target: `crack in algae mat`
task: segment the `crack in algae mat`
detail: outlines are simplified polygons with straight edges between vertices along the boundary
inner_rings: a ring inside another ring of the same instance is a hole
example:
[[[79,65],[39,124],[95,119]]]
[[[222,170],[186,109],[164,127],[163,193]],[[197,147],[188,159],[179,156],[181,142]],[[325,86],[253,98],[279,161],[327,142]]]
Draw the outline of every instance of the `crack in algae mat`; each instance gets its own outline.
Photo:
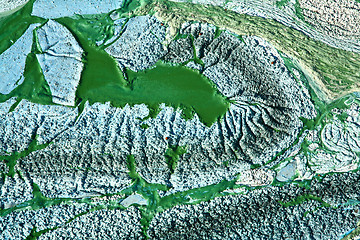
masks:
[[[180,65],[172,65],[159,61],[154,68],[138,72],[134,72],[128,69],[120,70],[115,60],[104,51],[107,46],[97,46],[96,42],[112,38],[114,25],[109,14],[104,14],[55,19],[56,21],[65,26],[71,31],[85,52],[83,59],[85,65],[76,94],[77,102],[80,112],[84,106],[85,101],[102,103],[110,101],[114,107],[144,103],[150,108],[149,117],[155,117],[159,110],[159,104],[164,103],[175,108],[181,108],[185,119],[191,119],[196,113],[205,125],[210,126],[224,115],[229,107],[230,101],[220,94],[210,80],[198,72]],[[308,68],[312,68],[319,76],[322,89],[310,89],[312,79],[302,72],[302,68],[291,59],[284,58],[286,65],[290,71],[295,69],[302,73],[301,80],[309,90],[319,113],[315,120],[304,120],[305,126],[303,131],[315,129],[324,125],[324,116],[328,116],[333,108],[345,109],[350,106],[346,104],[353,95],[344,95],[358,88],[360,63],[358,54],[336,49],[314,40],[295,30],[284,26],[272,20],[237,14],[222,8],[164,1],[126,1],[121,9],[116,10],[121,16],[129,18],[137,15],[152,14],[156,13],[175,27],[179,27],[179,23],[186,21],[206,21],[216,26],[230,29],[239,34],[261,36],[289,55],[298,57]],[[222,196],[233,194],[242,194],[261,187],[254,188],[236,184],[239,175],[230,180],[225,180],[217,184],[160,197],[158,192],[170,190],[168,186],[148,183],[136,172],[135,159],[131,155],[127,158],[129,175],[133,182],[131,186],[124,190],[111,196],[120,196],[124,198],[136,192],[148,200],[148,206],[138,206],[142,217],[141,222],[144,236],[147,237],[147,229],[155,214],[181,204],[196,204]],[[51,91],[45,80],[35,54],[41,53],[34,29],[33,45],[31,51],[27,56],[23,83],[7,95],[0,94],[0,101],[4,102],[12,97],[17,97],[17,101],[9,110],[13,111],[22,98],[39,104],[52,104]],[[10,15],[0,18],[0,54],[9,48],[26,30],[33,23],[45,24],[47,20],[31,15],[34,0],[30,0],[25,6]],[[44,196],[37,185],[33,184],[33,199],[27,201],[8,209],[0,209],[0,216],[5,216],[11,212],[31,209],[35,210],[61,204],[85,203],[94,207],[69,219],[66,224],[87,213],[102,209],[126,209],[116,201],[99,206],[93,198],[69,199],[65,198],[53,199]],[[14,170],[17,160],[35,151],[45,148],[50,144],[38,144],[36,136],[34,136],[28,149],[5,156],[0,156],[0,160],[4,161],[10,169],[2,174],[4,179],[21,173]],[[172,171],[176,166],[178,156],[186,152],[186,146],[170,146],[165,156]],[[280,203],[287,207],[310,200],[318,201],[325,207],[331,207],[319,197],[311,195],[303,195],[287,203]],[[57,227],[39,231],[34,227],[27,239],[35,239],[45,233],[56,229]],[[272,185],[296,184],[300,186],[311,187],[311,180],[288,183],[280,183],[275,181]],[[330,97],[346,96],[329,103],[323,101],[326,94]],[[303,144],[301,150],[305,154],[309,153],[308,145]],[[177,18],[169,19],[168,16],[174,12],[178,14]],[[343,68],[333,72],[334,66]],[[335,61],[328,56],[336,56]]]

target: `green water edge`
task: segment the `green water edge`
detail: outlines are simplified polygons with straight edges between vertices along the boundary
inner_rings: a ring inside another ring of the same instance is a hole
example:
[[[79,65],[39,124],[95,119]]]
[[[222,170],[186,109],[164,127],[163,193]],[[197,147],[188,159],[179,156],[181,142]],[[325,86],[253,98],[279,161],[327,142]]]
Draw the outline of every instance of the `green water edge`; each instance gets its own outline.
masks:
[[[173,194],[163,198],[159,197],[158,191],[168,191],[168,186],[147,183],[135,172],[134,158],[129,155],[129,175],[133,178],[133,183],[132,187],[121,192],[129,195],[134,192],[137,192],[143,195],[150,202],[149,207],[138,207],[142,212],[142,223],[144,233],[146,237],[146,230],[150,223],[152,217],[157,213],[165,210],[177,205],[188,204],[196,204],[203,201],[208,201],[216,197],[222,196],[226,195],[225,190],[230,189],[234,189],[240,187],[250,190],[253,188],[248,188],[244,186],[236,186],[235,180],[229,181],[225,180],[221,183],[201,188]],[[39,188],[34,185],[34,199],[26,203],[28,204],[21,204],[10,210],[1,210],[0,216],[3,216],[13,211],[24,209],[37,209],[57,205],[64,202],[69,202],[70,205],[74,199],[49,199],[42,196]],[[321,105],[318,116],[315,120],[304,121],[305,124],[310,130],[322,123],[323,116],[328,113],[327,109],[331,109],[331,107],[326,107],[326,104],[318,104],[322,102],[319,101],[317,106]],[[286,205],[291,205],[304,200],[304,199],[308,200],[323,201],[315,196],[302,196],[304,197],[299,197]],[[42,233],[55,229],[50,229],[37,232],[35,227],[28,238],[39,237]],[[310,188],[312,179],[307,181],[293,182],[301,187]],[[339,106],[344,107],[342,99],[333,104],[334,107]],[[86,212],[69,220],[68,222],[82,215],[88,213]],[[92,201],[88,199],[81,199],[80,201]],[[109,209],[113,209],[116,207],[105,207]],[[289,184],[291,183],[281,183],[281,185]],[[257,168],[260,166],[256,166],[253,168]],[[325,176],[326,174],[319,176]]]
[[[126,69],[122,72],[119,68],[117,61],[103,50],[111,44],[97,46],[96,43],[102,40],[104,42],[112,37],[114,33],[114,23],[109,14],[78,16],[71,18],[61,18],[56,20],[65,26],[73,33],[85,52],[84,61],[85,65],[76,94],[77,104],[88,101],[92,104],[96,102],[104,103],[110,101],[112,106],[123,107],[127,104],[133,105],[144,103],[150,108],[150,117],[155,117],[160,110],[158,106],[162,103],[182,110],[182,117],[187,120],[192,118],[196,112],[202,122],[209,127],[226,113],[230,104],[228,100],[218,92],[214,84],[208,79],[197,71],[180,65],[176,66],[160,61],[152,68],[144,71],[136,72]],[[43,104],[53,104],[49,87],[46,82],[36,56],[41,50],[37,38],[36,30],[34,29],[33,48],[26,61],[25,78],[24,82],[8,95],[0,95],[0,101],[3,102],[12,97],[17,97],[17,101],[11,109],[12,111],[22,99],[27,99],[33,102]],[[32,12],[30,3],[25,6],[26,10]],[[38,23],[45,24],[46,20],[42,20]]]
[[[192,118],[196,112],[200,119],[206,126],[210,126],[219,119],[227,112],[229,105],[229,101],[219,93],[213,83],[208,79],[197,71],[187,68],[182,65],[174,65],[160,61],[151,68],[143,71],[135,72],[128,69],[121,71],[116,60],[108,54],[104,49],[110,45],[96,46],[96,42],[103,41],[112,37],[113,33],[111,22],[109,15],[100,15],[95,17],[102,25],[103,29],[99,31],[100,27],[95,29],[93,24],[87,24],[90,20],[83,17],[57,19],[57,21],[67,27],[74,35],[86,53],[85,58],[85,65],[77,91],[77,97],[78,101],[89,101],[91,105],[96,102],[104,103],[110,101],[112,106],[119,107],[123,107],[127,104],[131,105],[145,103],[150,109],[150,117],[155,117],[159,111],[158,107],[162,103],[182,110],[182,116],[187,120]]]

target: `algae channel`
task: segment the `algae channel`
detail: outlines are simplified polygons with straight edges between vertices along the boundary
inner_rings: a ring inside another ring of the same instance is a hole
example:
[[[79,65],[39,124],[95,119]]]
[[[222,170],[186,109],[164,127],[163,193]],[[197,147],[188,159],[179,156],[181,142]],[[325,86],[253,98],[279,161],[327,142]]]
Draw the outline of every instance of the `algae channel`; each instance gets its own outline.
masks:
[[[81,45],[85,52],[85,65],[77,91],[77,97],[78,101],[89,101],[91,105],[96,102],[106,102],[110,101],[113,106],[118,107],[122,107],[129,103],[131,105],[145,103],[150,109],[150,117],[154,117],[159,110],[159,106],[162,102],[169,106],[182,109],[182,114],[185,119],[189,119],[193,117],[194,113],[197,113],[200,119],[205,125],[210,126],[225,114],[229,106],[228,100],[218,92],[214,84],[207,78],[197,71],[180,65],[171,65],[161,61],[157,62],[153,68],[142,71],[136,72],[126,69],[121,71],[115,59],[113,58],[104,50],[105,46],[98,46],[94,43],[99,40],[101,35],[111,37],[111,33],[106,33],[106,27],[99,31],[94,30],[93,20],[82,17],[76,18],[65,18],[57,19],[57,21],[67,27],[74,35]],[[101,23],[112,25],[108,15],[96,16]]]

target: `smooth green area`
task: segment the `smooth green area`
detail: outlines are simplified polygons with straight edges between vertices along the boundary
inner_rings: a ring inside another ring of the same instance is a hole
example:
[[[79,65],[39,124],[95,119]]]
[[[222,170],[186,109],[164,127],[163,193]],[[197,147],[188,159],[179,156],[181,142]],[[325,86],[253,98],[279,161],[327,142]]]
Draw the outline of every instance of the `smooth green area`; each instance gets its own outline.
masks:
[[[17,101],[10,109],[12,112],[18,104],[22,99],[26,99],[30,101],[35,103],[46,104],[53,104],[52,99],[52,95],[49,87],[45,79],[40,65],[36,56],[36,54],[41,53],[37,37],[36,28],[33,33],[33,40],[31,52],[27,55],[23,77],[24,77],[23,83],[17,87],[12,91],[8,95],[0,94],[0,102],[4,102],[9,99],[13,97],[17,97]],[[42,20],[42,24],[46,23]]]
[[[177,166],[178,161],[180,156],[186,153],[186,146],[169,145],[169,146],[165,153],[165,158],[171,172],[173,174]]]
[[[27,55],[25,68],[23,78],[24,76],[24,82],[7,95],[0,94],[0,102],[3,102],[13,97],[17,97],[17,102],[9,110],[13,111],[17,105],[22,99],[26,99],[32,102],[44,104],[52,104],[52,98],[49,86],[45,80],[40,66],[36,56],[39,52],[36,33],[34,32],[33,44],[31,52]],[[47,21],[38,17],[30,16],[34,0],[30,0],[26,5],[14,13],[5,17],[0,18],[0,54],[10,47],[26,31],[30,24],[37,23],[43,24]]]
[[[224,115],[228,109],[229,104],[225,97],[219,94],[214,85],[205,76],[194,70],[181,66],[175,66],[161,62],[157,63],[154,68],[138,72],[127,70],[123,73],[119,68],[116,60],[104,51],[103,47],[96,47],[95,42],[100,39],[95,37],[101,34],[92,32],[92,26],[77,19],[67,18],[63,18],[56,20],[69,28],[79,41],[85,52],[85,67],[82,74],[80,83],[77,89],[77,98],[79,102],[88,100],[92,104],[96,102],[104,103],[110,101],[113,106],[118,107],[123,107],[127,104],[131,105],[144,103],[150,108],[155,116],[158,111],[159,104],[164,103],[175,108],[181,108],[185,119],[191,119],[196,111],[200,119],[205,125],[210,126]],[[109,34],[104,37],[104,39],[112,36]]]
[[[66,17],[57,19],[55,20],[64,25],[71,30],[86,52],[92,53],[91,50],[97,50],[93,48],[99,48],[102,49],[106,47],[103,43],[98,47],[96,42],[104,42],[114,36],[114,21],[110,18],[110,14],[95,14],[93,15],[83,15],[85,16],[78,15],[71,17]]]
[[[23,83],[14,89],[13,91],[6,95],[0,94],[0,102],[3,102],[13,97],[17,97],[17,101],[19,102],[23,99],[26,99],[30,101],[35,103],[46,104],[48,105],[53,104],[51,92],[49,87],[45,79],[41,68],[36,56],[34,53],[29,53],[26,59],[26,64],[24,74],[24,79]]]

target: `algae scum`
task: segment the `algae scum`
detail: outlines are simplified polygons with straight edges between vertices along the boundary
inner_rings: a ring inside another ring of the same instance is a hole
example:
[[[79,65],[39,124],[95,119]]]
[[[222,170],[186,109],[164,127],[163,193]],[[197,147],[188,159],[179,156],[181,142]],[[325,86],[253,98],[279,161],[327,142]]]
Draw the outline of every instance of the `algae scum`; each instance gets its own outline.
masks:
[[[102,26],[103,31],[97,30],[90,20],[87,21],[82,19],[75,20],[68,18],[57,20],[68,27],[78,40],[85,51],[85,68],[82,74],[81,81],[77,90],[77,97],[81,100],[89,100],[90,103],[110,101],[114,107],[124,107],[127,103],[131,105],[145,103],[152,111],[156,112],[159,104],[164,103],[175,108],[182,108],[184,119],[191,119],[195,111],[205,125],[210,126],[225,114],[229,105],[225,97],[218,93],[215,86],[204,76],[197,71],[180,65],[174,66],[159,61],[152,69],[136,72],[126,69],[120,70],[117,62],[103,50],[104,46],[96,46],[95,41],[104,36],[111,39],[111,33],[106,32],[111,26],[111,22],[105,21],[106,26]],[[104,18],[110,18],[107,16],[98,16]],[[156,117],[155,113],[150,117]]]
[[[119,39],[125,30],[128,20],[137,15],[154,14],[158,8],[162,11],[160,15],[167,20],[170,8],[192,12],[185,18],[195,18],[197,5],[164,1],[125,1],[122,8],[109,13],[58,18],[54,20],[68,29],[84,51],[81,61],[85,64],[76,91],[76,104],[73,108],[78,108],[78,118],[81,114],[87,101],[91,105],[110,102],[111,106],[122,109],[127,105],[133,106],[144,103],[149,109],[149,115],[139,119],[141,132],[150,131],[151,126],[143,122],[151,118],[156,118],[161,109],[159,105],[164,104],[182,112],[181,117],[186,120],[192,120],[196,114],[207,130],[224,119],[233,101],[221,94],[214,83],[199,71],[186,66],[190,62],[201,67],[205,65],[196,55],[196,50],[194,46],[194,56],[182,63],[170,63],[161,58],[152,66],[144,70],[134,71],[118,63],[116,59],[106,52],[106,49]],[[46,233],[56,230],[89,213],[103,209],[127,211],[121,202],[135,193],[139,194],[147,201],[147,205],[132,203],[141,213],[141,224],[143,237],[148,237],[148,230],[154,217],[158,214],[181,205],[195,205],[221,197],[245,194],[254,190],[260,190],[270,185],[277,186],[280,190],[290,184],[298,186],[303,193],[291,199],[277,201],[285,208],[295,206],[308,201],[318,202],[322,206],[310,210],[311,213],[321,207],[340,207],[329,204],[313,192],[305,192],[311,188],[312,182],[326,176],[326,170],[317,175],[312,159],[326,153],[337,154],[328,143],[324,142],[322,130],[334,123],[348,127],[349,109],[359,104],[358,95],[352,94],[344,97],[330,104],[326,103],[317,95],[321,90],[310,89],[310,78],[292,57],[282,55],[283,61],[294,79],[308,89],[317,111],[317,116],[314,120],[302,119],[304,126],[294,142],[278,153],[264,165],[248,163],[246,171],[253,172],[267,170],[276,172],[302,158],[306,158],[306,165],[310,170],[305,174],[297,172],[286,181],[280,182],[273,178],[270,184],[244,185],[240,178],[247,175],[241,172],[237,172],[217,183],[202,187],[172,191],[172,184],[168,180],[161,184],[148,182],[139,172],[136,156],[129,154],[126,161],[128,175],[132,184],[115,193],[75,198],[47,198],[36,183],[31,181],[33,199],[0,210],[0,217],[5,217],[19,211],[37,210],[61,205],[87,204],[88,210],[76,214],[61,225],[40,230],[34,225],[27,239],[35,239]],[[12,113],[23,99],[44,105],[56,105],[52,100],[52,94],[36,55],[43,53],[38,41],[37,30],[50,20],[30,15],[35,0],[30,0],[23,8],[8,16],[0,18],[0,54],[7,50],[26,30],[33,23],[40,24],[33,32],[31,52],[27,53],[23,82],[8,94],[0,94],[0,102],[4,103],[13,97],[17,98],[8,111]],[[38,143],[38,125],[32,133],[29,146],[26,150],[9,152],[0,156],[7,169],[2,172],[3,182],[17,175],[22,179],[26,174],[16,169],[17,162],[29,155],[47,148],[54,142]],[[167,136],[164,140],[167,146],[162,156],[171,175],[176,173],[179,161],[192,154],[187,145],[182,145]],[[208,19],[209,12],[219,10],[219,25],[225,25],[221,20],[231,17],[233,13],[211,7],[199,15],[199,20]],[[114,16],[126,18],[116,36]],[[358,75],[354,75],[342,88],[348,92]],[[308,38],[304,39],[314,45],[319,45],[330,53],[333,49]],[[318,138],[299,140],[310,131],[313,131]],[[338,96],[342,95],[334,85],[335,80],[327,87]],[[272,20],[260,19],[264,24],[270,32]],[[229,163],[234,160],[229,159],[224,162],[216,163],[229,169]],[[178,33],[173,39],[184,39],[189,36]],[[250,125],[249,129],[257,127],[267,129],[266,122],[271,120],[263,119],[265,127]],[[353,150],[353,159],[360,157],[360,151]],[[179,27],[179,22],[173,17],[172,27]],[[344,71],[341,75],[341,79],[354,72]],[[283,156],[293,148],[297,148],[294,154]],[[328,66],[322,66],[319,71],[328,72]],[[252,27],[256,27],[255,17],[251,17]],[[266,37],[263,29],[259,28],[259,35]],[[355,66],[346,66],[351,70],[359,63],[350,61]],[[229,28],[234,28],[234,22],[228,21]],[[222,33],[216,28],[215,39]],[[304,62],[311,64],[316,60],[310,59]],[[342,57],[346,52],[341,50],[337,50]],[[320,53],[313,58],[325,57]],[[303,36],[299,31],[293,36]],[[216,25],[216,17],[210,21]],[[160,25],[167,28],[167,22]],[[117,196],[118,200],[108,200]],[[194,44],[194,36],[190,38]],[[169,135],[174,134],[172,128]],[[276,23],[275,30],[280,25]],[[282,131],[275,128],[275,132]]]

